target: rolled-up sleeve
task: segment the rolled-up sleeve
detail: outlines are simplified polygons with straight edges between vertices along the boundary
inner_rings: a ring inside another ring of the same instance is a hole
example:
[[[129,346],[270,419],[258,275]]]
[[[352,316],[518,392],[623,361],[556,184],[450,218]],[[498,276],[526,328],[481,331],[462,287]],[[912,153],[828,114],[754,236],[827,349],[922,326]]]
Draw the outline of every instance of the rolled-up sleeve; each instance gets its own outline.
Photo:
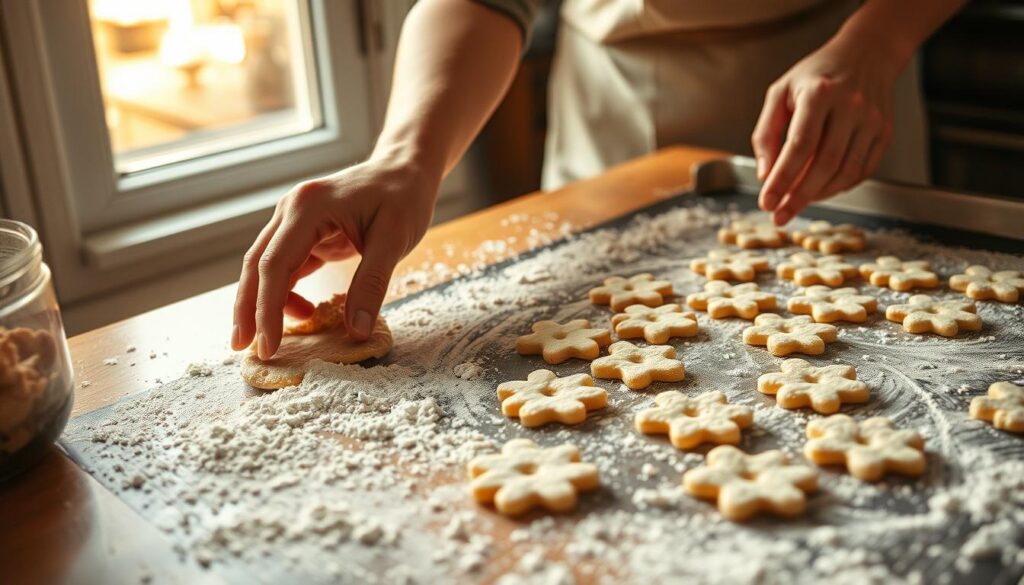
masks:
[[[499,12],[511,18],[521,29],[523,36],[523,47],[525,48],[529,43],[533,23],[541,7],[543,0],[473,0],[476,2],[489,8]]]

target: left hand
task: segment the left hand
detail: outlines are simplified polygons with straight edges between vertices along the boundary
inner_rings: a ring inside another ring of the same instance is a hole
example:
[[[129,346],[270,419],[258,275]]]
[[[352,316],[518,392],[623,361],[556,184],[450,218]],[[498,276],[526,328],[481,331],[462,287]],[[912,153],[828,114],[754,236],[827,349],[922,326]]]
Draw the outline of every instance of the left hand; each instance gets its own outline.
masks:
[[[773,221],[778,225],[785,224],[813,201],[823,199],[850,188],[874,174],[890,142],[892,134],[892,109],[894,85],[902,67],[874,37],[846,38],[839,35],[795,65],[769,88],[763,108],[752,137],[758,176],[764,183],[759,199],[760,208],[773,214]]]

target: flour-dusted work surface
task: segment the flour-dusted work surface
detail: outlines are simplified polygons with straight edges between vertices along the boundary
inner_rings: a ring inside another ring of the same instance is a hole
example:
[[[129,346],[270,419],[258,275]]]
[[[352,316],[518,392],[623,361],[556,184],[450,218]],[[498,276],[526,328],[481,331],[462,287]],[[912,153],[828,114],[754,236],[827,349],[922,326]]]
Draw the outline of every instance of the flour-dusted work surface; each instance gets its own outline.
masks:
[[[757,389],[759,375],[778,371],[784,359],[742,342],[742,332],[752,321],[697,313],[698,335],[668,339],[685,365],[685,380],[629,390],[617,380],[593,380],[608,392],[608,407],[590,411],[581,425],[531,428],[503,415],[495,388],[543,367],[562,377],[590,372],[590,362],[574,358],[554,366],[515,352],[515,341],[540,320],[588,319],[593,327],[610,327],[611,309],[591,304],[586,293],[610,276],[649,273],[674,285],[673,304],[702,289],[707,279],[691,270],[689,262],[720,246],[717,229],[744,214],[727,207],[747,197],[681,198],[392,304],[385,311],[396,345],[384,362],[370,367],[315,364],[300,385],[264,394],[243,384],[236,363],[220,364],[71,421],[63,443],[81,465],[167,534],[184,558],[236,581],[391,583],[754,582],[1017,583],[1024,571],[1024,438],[968,417],[969,402],[996,381],[1024,382],[1024,306],[978,300],[983,329],[950,337],[912,334],[885,318],[885,309],[921,291],[895,292],[852,278],[843,283],[879,300],[864,323],[837,322],[838,338],[819,355],[799,356],[814,365],[848,364],[871,390],[867,403],[842,404],[839,412],[861,420],[881,415],[925,438],[924,475],[863,482],[839,466],[817,468],[803,457],[807,423],[824,417],[809,408],[785,409]],[[819,469],[818,490],[807,495],[805,514],[787,520],[764,515],[740,524],[723,519],[713,502],[694,499],[681,488],[682,473],[701,466],[712,443],[687,452],[673,446],[666,435],[641,435],[633,418],[666,389],[693,396],[715,391],[755,412],[737,447],[750,454],[782,449],[793,463]],[[508,519],[472,501],[465,464],[515,438],[529,438],[542,447],[571,444],[600,469],[600,489],[579,494],[579,508],[574,513]],[[946,286],[949,277],[976,263],[997,270],[1024,270],[1021,256],[931,244],[901,232],[868,230],[865,250],[843,255],[854,266],[888,255],[928,260],[944,285],[926,293],[941,300],[966,300]],[[801,248],[762,249],[773,269],[755,276],[761,289],[778,295],[779,314],[801,287],[775,276],[775,267]]]

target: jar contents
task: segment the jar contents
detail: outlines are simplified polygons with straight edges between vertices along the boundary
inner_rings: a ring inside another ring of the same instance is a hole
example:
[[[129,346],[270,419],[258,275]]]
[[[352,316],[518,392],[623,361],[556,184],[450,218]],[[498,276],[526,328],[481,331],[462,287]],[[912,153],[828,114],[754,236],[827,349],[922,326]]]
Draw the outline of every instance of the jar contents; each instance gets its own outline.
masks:
[[[12,453],[27,445],[58,412],[62,410],[67,400],[67,389],[61,386],[57,357],[57,344],[52,334],[45,330],[35,330],[23,327],[11,329],[0,327],[0,453]]]

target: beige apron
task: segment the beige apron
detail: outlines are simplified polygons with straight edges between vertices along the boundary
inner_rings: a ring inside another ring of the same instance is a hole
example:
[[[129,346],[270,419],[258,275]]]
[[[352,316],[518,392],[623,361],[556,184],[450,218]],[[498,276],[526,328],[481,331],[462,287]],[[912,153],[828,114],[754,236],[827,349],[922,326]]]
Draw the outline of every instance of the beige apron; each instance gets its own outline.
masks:
[[[750,138],[768,87],[794,64],[828,40],[860,3],[847,0],[566,0],[550,84],[549,124],[542,184],[546,190],[599,173],[605,168],[671,144],[691,144],[751,155]],[[926,137],[917,66],[915,62],[897,83],[894,113],[894,137],[877,176],[909,182],[928,182]]]

